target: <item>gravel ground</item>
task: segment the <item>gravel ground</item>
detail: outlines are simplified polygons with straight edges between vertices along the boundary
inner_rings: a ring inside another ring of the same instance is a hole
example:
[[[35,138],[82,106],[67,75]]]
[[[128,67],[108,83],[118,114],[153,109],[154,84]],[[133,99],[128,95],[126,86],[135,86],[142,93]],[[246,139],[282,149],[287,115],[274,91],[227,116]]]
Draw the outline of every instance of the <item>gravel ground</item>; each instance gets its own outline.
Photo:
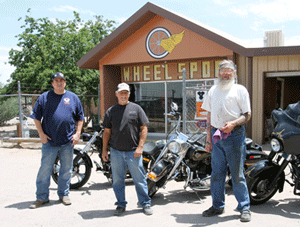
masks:
[[[251,207],[252,215],[252,222],[242,224],[239,220],[239,213],[234,211],[237,205],[231,189],[227,187],[225,213],[218,217],[206,218],[202,217],[201,213],[211,206],[211,197],[209,191],[199,192],[198,196],[190,189],[184,191],[182,182],[170,181],[165,188],[159,191],[152,201],[152,207],[155,213],[151,216],[145,216],[137,205],[137,198],[133,183],[129,180],[126,187],[126,195],[128,203],[126,213],[120,217],[113,216],[115,198],[111,186],[101,172],[97,173],[93,168],[91,177],[87,184],[79,190],[71,190],[70,197],[73,203],[69,206],[65,206],[59,202],[56,192],[57,186],[51,179],[50,192],[50,203],[34,210],[27,208],[35,199],[35,180],[40,163],[41,153],[39,144],[22,144],[23,147],[15,147],[11,144],[3,144],[0,148],[1,169],[0,206],[0,226],[106,226],[184,226],[269,226],[300,226],[300,197],[293,194],[293,188],[286,184],[284,192],[276,194],[273,199],[263,205]]]

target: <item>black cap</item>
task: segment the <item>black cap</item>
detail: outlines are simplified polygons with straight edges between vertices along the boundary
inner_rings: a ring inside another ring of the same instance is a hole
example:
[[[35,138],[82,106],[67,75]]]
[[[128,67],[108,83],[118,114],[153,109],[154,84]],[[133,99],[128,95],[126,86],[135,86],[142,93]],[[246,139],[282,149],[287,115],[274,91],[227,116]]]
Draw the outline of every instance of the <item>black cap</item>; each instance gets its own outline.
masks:
[[[57,73],[53,74],[52,78],[52,82],[55,78],[61,78],[65,80],[66,80],[63,74],[64,73],[59,72],[55,72]]]

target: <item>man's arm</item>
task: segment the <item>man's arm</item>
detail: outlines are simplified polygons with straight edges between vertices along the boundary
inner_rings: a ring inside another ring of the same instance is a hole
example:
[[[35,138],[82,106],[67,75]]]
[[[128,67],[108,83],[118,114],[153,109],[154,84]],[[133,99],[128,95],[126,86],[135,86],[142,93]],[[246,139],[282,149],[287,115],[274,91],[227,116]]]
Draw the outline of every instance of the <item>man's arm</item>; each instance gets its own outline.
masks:
[[[48,139],[51,140],[51,138],[45,134],[42,128],[41,121],[34,119],[35,124],[40,138],[42,143],[45,144],[48,142]]]
[[[145,143],[147,136],[148,131],[147,126],[148,125],[144,125],[140,127],[141,133],[140,132],[140,137],[139,144],[135,152],[134,157],[134,158],[139,157],[142,155],[143,151],[143,147]]]
[[[109,142],[111,135],[111,129],[107,128],[105,128],[103,134],[103,143],[102,154],[102,158],[106,163],[108,160],[108,151],[107,153],[108,143]]]
[[[233,121],[236,125],[234,126],[241,125],[242,125],[248,122],[251,118],[251,113],[247,112],[243,114],[239,117],[239,118],[234,121]]]
[[[251,113],[249,112],[245,112],[247,113],[242,114],[240,117],[233,121],[229,122],[227,122],[223,128],[221,130],[226,133],[228,133],[232,131],[234,127],[239,126],[237,125],[242,125],[248,122],[251,118]]]
[[[207,117],[207,133],[206,144],[205,148],[207,152],[211,152],[212,148],[211,132],[211,114],[212,113],[208,112]]]
[[[78,143],[80,138],[81,133],[83,125],[83,120],[79,120],[77,123],[77,127],[76,132],[73,136],[72,139],[73,142],[71,146],[72,146]]]

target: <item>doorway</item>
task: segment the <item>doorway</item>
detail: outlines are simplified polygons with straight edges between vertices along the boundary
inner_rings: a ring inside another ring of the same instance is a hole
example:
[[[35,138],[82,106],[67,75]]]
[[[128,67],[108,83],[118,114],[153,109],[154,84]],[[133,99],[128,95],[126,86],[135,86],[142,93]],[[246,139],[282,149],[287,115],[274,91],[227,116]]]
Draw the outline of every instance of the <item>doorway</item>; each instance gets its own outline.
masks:
[[[300,71],[297,76],[294,71],[293,73],[287,72],[285,73],[267,73],[264,79],[264,95],[263,99],[264,103],[263,102],[264,108],[264,125],[265,125],[263,134],[264,142],[267,142],[270,138],[271,134],[273,130],[273,124],[271,118],[271,114],[273,110],[278,108],[285,109],[288,105],[292,103],[296,103],[300,101],[300,91],[299,93],[300,85]]]

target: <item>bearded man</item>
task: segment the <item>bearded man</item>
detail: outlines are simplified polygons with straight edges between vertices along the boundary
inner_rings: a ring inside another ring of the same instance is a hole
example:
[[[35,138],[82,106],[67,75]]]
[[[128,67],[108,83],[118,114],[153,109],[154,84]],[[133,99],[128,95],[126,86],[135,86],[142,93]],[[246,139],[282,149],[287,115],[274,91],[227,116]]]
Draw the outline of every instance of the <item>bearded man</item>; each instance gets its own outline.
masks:
[[[211,162],[212,168],[211,181],[212,207],[202,213],[203,217],[210,217],[224,213],[225,201],[225,180],[228,166],[232,177],[233,192],[238,203],[237,211],[241,212],[240,221],[247,222],[251,221],[250,205],[250,201],[245,178],[243,171],[246,154],[245,131],[244,124],[250,120],[251,116],[250,100],[248,91],[245,87],[239,84],[235,84],[236,72],[234,64],[231,60],[223,60],[219,65],[219,74],[218,83],[210,89],[203,103],[202,108],[208,111],[207,122],[207,133],[206,150],[211,153]]]

